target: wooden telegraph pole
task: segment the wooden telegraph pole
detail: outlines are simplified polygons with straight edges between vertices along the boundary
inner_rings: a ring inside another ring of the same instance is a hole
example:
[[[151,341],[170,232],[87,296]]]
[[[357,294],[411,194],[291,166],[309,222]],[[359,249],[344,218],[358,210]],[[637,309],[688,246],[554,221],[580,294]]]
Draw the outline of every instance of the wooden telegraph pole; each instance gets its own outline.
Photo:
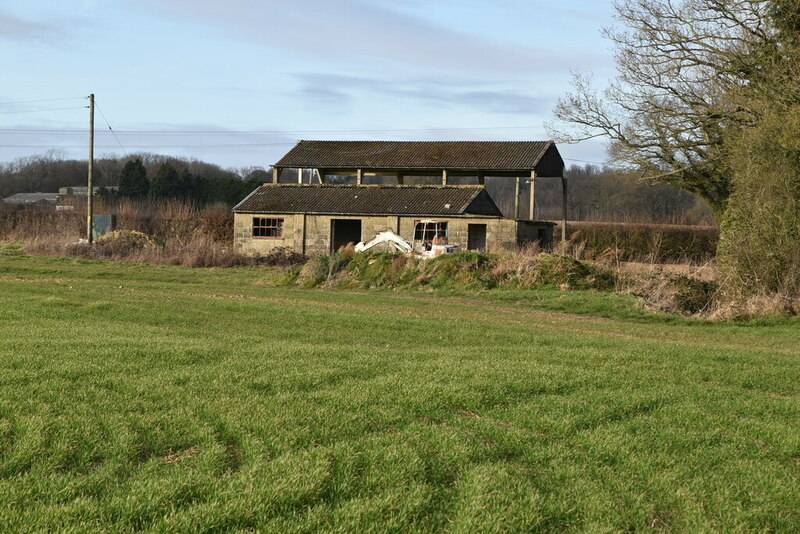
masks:
[[[87,242],[91,245],[93,241],[92,231],[93,223],[93,163],[94,141],[94,118],[95,98],[94,94],[89,94],[89,143],[88,170],[87,197]]]
[[[561,178],[562,186],[562,242],[566,242],[567,238],[566,231],[567,226],[568,210],[568,186],[566,178],[562,174]]]

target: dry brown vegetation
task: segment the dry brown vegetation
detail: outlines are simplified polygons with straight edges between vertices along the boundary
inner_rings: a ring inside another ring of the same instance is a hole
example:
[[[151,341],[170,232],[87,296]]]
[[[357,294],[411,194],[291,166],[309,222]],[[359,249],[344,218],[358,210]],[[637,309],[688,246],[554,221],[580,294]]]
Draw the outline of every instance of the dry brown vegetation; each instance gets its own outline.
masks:
[[[499,254],[451,257],[423,266],[409,259],[390,255],[380,260],[365,260],[348,248],[334,255],[319,257],[296,273],[301,284],[349,287],[407,286],[422,285],[435,288],[452,285],[487,289],[495,287],[528,288],[552,285],[562,290],[584,289],[609,290],[637,296],[649,309],[711,318],[748,317],[778,313],[796,313],[798,302],[786,295],[755,295],[746,299],[734,298],[722,291],[713,255],[718,233],[715,228],[644,224],[570,223],[571,239],[563,244],[557,241],[552,251],[545,251],[534,245]],[[242,255],[233,249],[233,218],[228,208],[221,205],[204,208],[181,202],[153,204],[128,201],[108,206],[99,205],[97,212],[116,213],[118,230],[96,241],[92,247],[80,241],[86,231],[83,213],[8,206],[0,206],[0,239],[22,242],[28,254],[63,255],[119,261],[200,267],[265,266],[290,266],[304,264],[308,258],[285,248],[265,257]]]
[[[282,248],[269,256],[258,258],[239,253],[233,249],[233,217],[227,205],[214,205],[202,208],[195,204],[176,201],[157,203],[122,201],[109,205],[99,204],[96,213],[111,213],[117,216],[117,231],[97,239],[93,246],[87,245],[83,239],[86,232],[84,214],[80,212],[56,212],[51,209],[35,208],[0,205],[0,239],[23,242],[29,254],[64,255],[122,261],[203,267],[223,267],[257,265],[292,265],[305,262],[306,258],[302,255]]]
[[[624,262],[637,262],[667,264],[704,264],[714,259],[719,239],[719,229],[713,226],[699,226],[639,223],[577,222],[567,222],[567,234],[572,242],[582,244],[586,257],[590,259],[599,259],[610,256]],[[558,238],[561,234],[560,224],[553,233]]]

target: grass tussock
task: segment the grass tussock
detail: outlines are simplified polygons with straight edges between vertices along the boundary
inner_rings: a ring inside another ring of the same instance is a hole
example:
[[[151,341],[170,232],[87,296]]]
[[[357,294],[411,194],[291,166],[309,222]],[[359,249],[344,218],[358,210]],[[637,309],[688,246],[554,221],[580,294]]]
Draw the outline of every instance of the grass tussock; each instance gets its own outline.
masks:
[[[481,289],[506,288],[527,289],[551,286],[563,290],[577,289],[610,290],[614,288],[615,276],[610,270],[563,255],[524,249],[518,252],[498,254],[483,254],[469,251],[445,255],[427,260],[390,253],[349,254],[346,250],[313,258],[300,270],[295,282],[305,287],[375,288]]]

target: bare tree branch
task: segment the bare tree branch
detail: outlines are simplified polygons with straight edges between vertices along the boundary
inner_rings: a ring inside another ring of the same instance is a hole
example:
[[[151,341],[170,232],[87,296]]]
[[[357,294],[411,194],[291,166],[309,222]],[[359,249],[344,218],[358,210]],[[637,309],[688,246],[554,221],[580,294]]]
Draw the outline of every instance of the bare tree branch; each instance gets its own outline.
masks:
[[[616,17],[622,29],[605,29],[604,34],[614,45],[618,73],[615,81],[601,91],[596,90],[588,76],[573,74],[572,90],[558,101],[553,113],[562,126],[550,126],[554,138],[572,142],[598,136],[610,138],[609,153],[616,162],[637,169],[651,179],[673,184],[704,197],[718,216],[723,211],[730,192],[730,172],[725,162],[725,132],[750,126],[758,119],[760,111],[733,97],[750,86],[763,70],[765,57],[759,52],[777,47],[777,33],[768,16],[771,0],[616,0]]]

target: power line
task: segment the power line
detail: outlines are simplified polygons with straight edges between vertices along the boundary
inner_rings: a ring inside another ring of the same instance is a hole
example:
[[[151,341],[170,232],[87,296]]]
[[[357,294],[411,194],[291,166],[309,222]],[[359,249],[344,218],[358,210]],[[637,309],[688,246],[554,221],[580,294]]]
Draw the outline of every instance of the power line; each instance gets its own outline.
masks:
[[[119,140],[116,134],[112,128],[109,122],[99,106],[95,100],[95,106],[100,113],[100,114],[107,125],[109,130],[115,139],[117,143],[122,150],[125,155],[128,156],[128,153]]]
[[[296,144],[296,141],[286,141],[284,142],[256,143],[229,143],[207,144],[169,144],[147,145],[125,145],[130,149],[153,149],[176,148],[234,148],[278,146],[287,146]],[[0,144],[0,148],[55,148],[72,149],[83,148],[85,145],[54,145],[32,144]],[[604,162],[567,158],[561,158],[565,161],[580,163],[600,165],[604,165],[608,162]],[[127,154],[126,147],[121,144],[118,138],[114,135],[117,145],[95,145],[99,148],[121,148]],[[112,135],[115,133],[109,124],[109,129]]]
[[[4,111],[0,111],[0,114],[10,114],[29,113],[40,112],[55,111],[66,110],[81,109],[85,109],[89,106],[82,106],[78,107],[74,107],[54,108],[41,109],[29,110]]]
[[[563,160],[568,161],[581,163],[592,164],[601,165],[605,165],[606,163],[607,162],[603,162],[589,161],[576,159],[568,158],[562,158]]]
[[[532,126],[499,126],[497,127],[433,128],[399,129],[350,129],[328,130],[196,130],[115,130],[120,134],[177,135],[192,135],[196,134],[211,135],[281,135],[315,133],[391,133],[414,132],[431,132],[440,131],[444,132],[465,131],[493,131],[516,130],[534,130],[539,128]],[[0,132],[27,133],[83,133],[83,130],[69,129],[44,129],[0,128]]]
[[[448,128],[379,129],[341,129],[319,130],[154,130],[141,129],[137,130],[114,130],[99,106],[96,106],[118,146],[128,155],[117,134],[122,135],[170,135],[267,136],[301,134],[390,133],[485,131],[535,130],[539,127],[531,126],[458,127]],[[214,148],[284,146],[295,144],[296,140],[285,142],[257,143],[192,144],[127,145],[128,148],[145,149],[188,148]],[[74,129],[0,128],[0,133],[31,134],[53,133],[58,134],[84,134],[84,130]],[[0,145],[0,148],[59,148],[68,149],[80,148],[84,146],[17,144]],[[604,165],[604,162],[591,161],[568,158],[562,158],[566,161],[589,164]],[[0,113],[20,113],[52,110],[21,111],[1,112]],[[104,145],[97,148],[118,148],[112,145]],[[79,108],[57,108],[51,110],[66,109],[81,109]],[[69,100],[65,99],[41,100],[45,101]]]
[[[37,100],[26,100],[7,102],[0,102],[0,105],[9,105],[25,103],[36,103],[47,102],[64,101],[71,100],[84,99],[87,97],[66,97],[64,98],[43,99]]]
[[[250,143],[228,144],[200,144],[190,145],[186,144],[180,145],[127,145],[129,149],[138,148],[151,148],[155,149],[162,148],[220,148],[243,147],[285,146],[294,145],[296,141],[290,141],[278,143]],[[0,144],[0,148],[59,148],[68,149],[85,148],[85,145],[42,145],[20,144]],[[117,148],[117,145],[96,145],[96,148]]]
[[[295,145],[294,141],[274,143],[241,143],[219,144],[182,144],[170,145],[166,144],[152,145],[126,145],[128,149],[156,149],[179,148],[256,148],[272,146],[284,146]],[[0,148],[50,148],[73,149],[84,148],[84,145],[42,145],[20,144],[0,144]],[[569,158],[561,158],[565,161],[580,163],[600,165],[606,165],[607,162],[592,161]],[[105,149],[114,148],[120,148],[128,155],[126,149],[118,141],[118,145],[96,145],[96,148],[101,148]]]

